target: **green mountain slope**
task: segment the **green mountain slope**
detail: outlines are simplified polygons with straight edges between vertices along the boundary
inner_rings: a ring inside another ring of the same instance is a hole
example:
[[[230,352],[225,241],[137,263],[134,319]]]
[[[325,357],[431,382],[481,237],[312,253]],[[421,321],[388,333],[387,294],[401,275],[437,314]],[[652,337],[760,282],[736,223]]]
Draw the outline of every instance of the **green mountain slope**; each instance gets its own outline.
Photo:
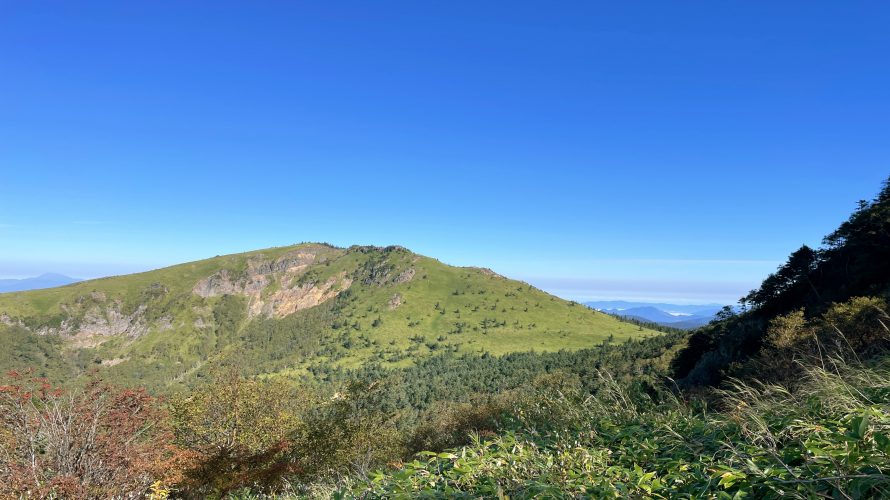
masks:
[[[658,334],[547,294],[526,284],[504,278],[486,269],[453,267],[398,247],[354,247],[343,249],[321,244],[305,244],[217,257],[139,274],[93,280],[53,289],[0,295],[0,369],[33,367],[52,377],[74,377],[94,368],[120,382],[162,389],[191,384],[221,360],[237,365],[244,374],[282,374],[300,377],[324,369],[355,368],[369,361],[392,367],[407,366],[420,359],[444,352],[500,355],[511,352],[575,349]]]

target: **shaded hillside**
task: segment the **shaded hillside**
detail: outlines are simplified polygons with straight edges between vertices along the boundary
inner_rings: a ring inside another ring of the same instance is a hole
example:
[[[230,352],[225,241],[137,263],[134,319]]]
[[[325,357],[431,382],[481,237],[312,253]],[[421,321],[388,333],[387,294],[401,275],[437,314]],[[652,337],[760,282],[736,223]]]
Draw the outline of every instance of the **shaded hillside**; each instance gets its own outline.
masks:
[[[740,300],[744,312],[736,314],[727,309],[718,316],[720,320],[695,332],[690,338],[688,347],[679,354],[674,364],[674,375],[687,385],[715,384],[742,364],[763,350],[770,323],[780,317],[799,311],[803,319],[811,319],[828,311],[833,304],[846,301],[853,297],[887,297],[890,290],[890,181],[886,181],[877,197],[871,201],[861,201],[856,211],[836,230],[824,238],[823,248],[815,249],[804,246],[791,254],[787,262],[763,281],[762,285]]]
[[[618,342],[657,333],[547,294],[524,283],[507,279],[486,269],[453,267],[398,247],[354,247],[343,249],[321,244],[303,244],[208,259],[144,273],[88,281],[60,288],[0,295],[0,369],[35,366],[50,376],[69,377],[96,368],[126,384],[146,383],[152,387],[187,385],[219,360],[234,360],[247,375],[279,373],[300,377],[319,370],[356,367],[371,361],[387,367],[407,366],[424,357],[444,352],[499,355],[520,351],[549,351],[586,348],[607,341]]]

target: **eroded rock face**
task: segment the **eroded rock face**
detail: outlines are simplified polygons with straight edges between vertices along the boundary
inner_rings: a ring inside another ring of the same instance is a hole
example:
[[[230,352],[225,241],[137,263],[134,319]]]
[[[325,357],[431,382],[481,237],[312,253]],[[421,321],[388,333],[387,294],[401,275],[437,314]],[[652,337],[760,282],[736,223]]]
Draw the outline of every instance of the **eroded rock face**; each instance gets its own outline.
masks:
[[[392,296],[388,302],[388,306],[390,310],[394,310],[398,308],[402,303],[402,298],[401,294],[397,293]]]
[[[316,253],[300,251],[287,254],[275,260],[264,259],[260,256],[251,257],[248,261],[246,273],[237,277],[227,270],[222,270],[198,282],[193,289],[193,293],[205,298],[223,295],[240,295],[248,298],[248,316],[253,317],[260,316],[280,318],[301,310],[316,306],[332,298],[352,284],[352,279],[342,273],[321,283],[311,282],[300,282],[300,278],[316,260]],[[265,293],[268,287],[276,283],[280,286],[270,293]]]
[[[285,255],[273,261],[265,260],[260,256],[251,257],[248,261],[248,268],[244,276],[236,277],[228,270],[224,269],[198,282],[193,289],[194,293],[204,298],[225,295],[252,295],[263,290],[270,282],[273,274],[282,273],[288,277],[295,276],[301,274],[314,262],[316,257],[314,253],[301,251]]]
[[[24,326],[23,322],[19,319],[14,319],[4,312],[3,314],[0,314],[0,323],[9,326]]]
[[[135,337],[144,334],[147,330],[144,319],[145,305],[139,305],[135,312],[129,315],[122,314],[120,308],[120,302],[116,301],[109,306],[104,308],[97,306],[90,309],[84,317],[78,333],[86,335],[100,335],[104,336],[119,335],[126,335]]]
[[[136,310],[129,314],[123,314],[121,301],[115,300],[107,303],[101,303],[90,306],[79,320],[73,315],[62,321],[58,327],[50,326],[43,326],[37,329],[34,333],[41,335],[58,335],[70,337],[75,347],[93,347],[100,344],[112,336],[123,335],[131,337],[138,337],[150,331],[145,318],[146,305],[140,305]],[[63,305],[62,309],[68,312],[72,310],[70,306]]]
[[[395,283],[399,284],[411,281],[414,277],[417,271],[412,267],[400,273],[395,279]]]
[[[193,293],[205,298],[221,295],[238,293],[240,289],[233,281],[228,270],[224,269],[206,278],[201,280],[193,287]]]
[[[341,291],[347,289],[353,282],[342,273],[340,275],[333,277],[322,283],[307,283],[292,287],[283,287],[266,298],[252,303],[249,312],[252,316],[261,315],[279,318],[287,316],[301,310],[314,307],[336,296]]]

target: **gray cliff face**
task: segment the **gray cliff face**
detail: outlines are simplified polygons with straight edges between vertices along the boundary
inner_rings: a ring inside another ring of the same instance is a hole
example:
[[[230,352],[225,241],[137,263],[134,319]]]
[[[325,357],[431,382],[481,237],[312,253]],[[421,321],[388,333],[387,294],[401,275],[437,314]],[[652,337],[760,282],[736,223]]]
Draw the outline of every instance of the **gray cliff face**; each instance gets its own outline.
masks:
[[[394,283],[399,284],[411,281],[414,277],[417,271],[412,267],[407,269],[402,272],[395,278]]]
[[[162,316],[151,324],[145,315],[149,307],[143,302],[134,308],[126,308],[122,299],[109,299],[103,291],[93,291],[77,297],[74,301],[59,305],[62,312],[61,318],[47,324],[39,325],[29,325],[20,318],[14,318],[5,313],[0,316],[0,323],[7,325],[24,327],[39,335],[54,335],[72,338],[77,346],[93,346],[102,343],[104,337],[118,336],[139,337],[147,333],[152,329],[165,330],[173,328],[171,316]],[[150,297],[162,297],[169,292],[166,287],[154,282],[145,289],[145,294]]]
[[[271,283],[277,273],[288,279],[301,275],[316,260],[316,254],[308,251],[300,251],[285,255],[275,260],[268,260],[256,255],[248,260],[246,272],[241,276],[235,276],[231,271],[224,269],[198,282],[193,289],[194,294],[204,298],[225,295],[253,295],[259,293]]]
[[[245,284],[240,281],[233,278],[231,274],[227,269],[223,269],[204,279],[198,282],[193,289],[194,293],[203,298],[214,297],[216,296],[242,294],[245,288]]]
[[[104,300],[100,303],[89,306],[81,318],[74,314],[71,307],[64,308],[73,314],[65,319],[57,326],[41,326],[33,332],[40,335],[60,335],[72,338],[77,347],[90,347],[102,343],[107,337],[124,335],[130,337],[138,337],[148,333],[150,326],[144,316],[147,308],[144,304],[139,306],[131,313],[127,314],[122,311],[122,303],[118,300],[108,301]],[[160,328],[171,328],[169,317],[166,321]]]

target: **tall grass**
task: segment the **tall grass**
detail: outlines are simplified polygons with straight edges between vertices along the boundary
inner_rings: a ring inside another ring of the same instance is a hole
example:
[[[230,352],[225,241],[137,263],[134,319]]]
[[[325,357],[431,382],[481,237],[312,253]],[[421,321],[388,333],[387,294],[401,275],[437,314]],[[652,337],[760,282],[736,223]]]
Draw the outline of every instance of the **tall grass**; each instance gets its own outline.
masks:
[[[615,382],[607,373],[599,373],[601,388],[595,396],[583,396],[569,387],[543,383],[520,398],[504,433],[489,439],[476,439],[473,444],[441,454],[427,453],[396,471],[378,473],[369,481],[348,485],[341,491],[351,497],[376,498],[407,496],[451,497],[508,496],[512,498],[597,496],[602,497],[820,498],[890,498],[890,365],[885,358],[868,364],[835,356],[826,365],[801,363],[799,379],[791,388],[782,385],[734,380],[719,392],[719,410],[710,409],[700,400],[687,401],[672,392],[632,389]]]

